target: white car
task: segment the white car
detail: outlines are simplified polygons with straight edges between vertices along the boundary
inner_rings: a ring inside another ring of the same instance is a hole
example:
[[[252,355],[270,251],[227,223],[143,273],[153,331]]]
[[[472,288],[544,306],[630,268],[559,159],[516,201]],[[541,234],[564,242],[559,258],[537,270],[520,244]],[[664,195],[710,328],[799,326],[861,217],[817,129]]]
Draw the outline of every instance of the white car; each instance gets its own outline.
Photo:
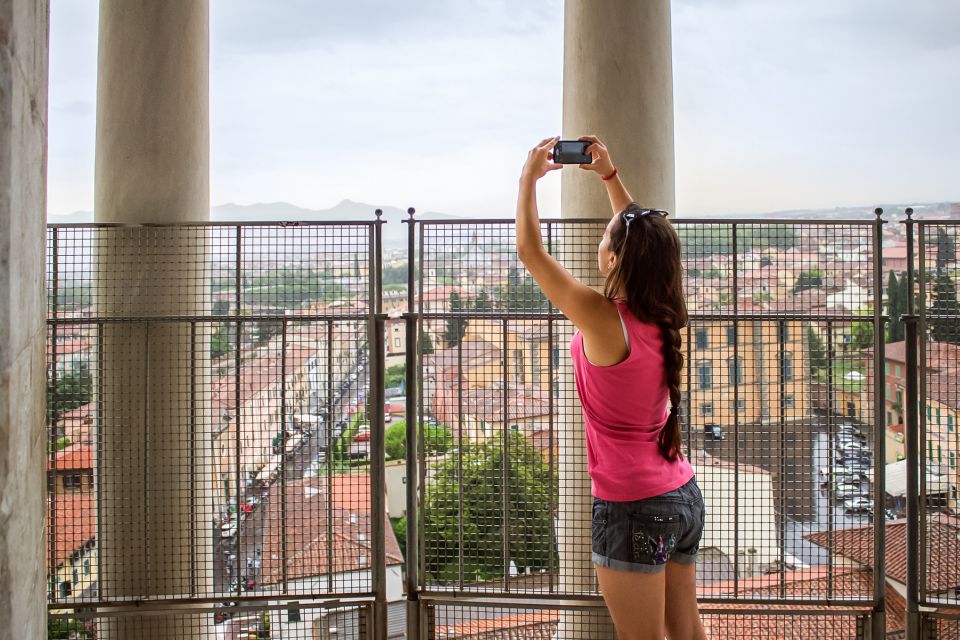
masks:
[[[221,538],[232,538],[237,532],[237,525],[235,521],[232,520],[221,526]]]
[[[870,513],[873,509],[873,502],[870,498],[864,497],[855,497],[842,502],[846,513]]]

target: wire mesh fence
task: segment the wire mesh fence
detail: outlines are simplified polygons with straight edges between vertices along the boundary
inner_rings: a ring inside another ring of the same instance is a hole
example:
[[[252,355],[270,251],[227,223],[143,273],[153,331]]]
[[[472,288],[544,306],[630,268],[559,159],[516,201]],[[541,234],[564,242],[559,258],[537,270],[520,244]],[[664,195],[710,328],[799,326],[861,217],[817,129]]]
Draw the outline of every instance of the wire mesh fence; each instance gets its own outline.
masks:
[[[383,562],[374,540],[388,528],[372,487],[370,426],[381,409],[372,404],[369,344],[375,307],[377,223],[138,226],[83,225],[50,226],[47,239],[48,339],[48,599],[52,610],[139,601],[241,598],[314,598],[373,593],[379,572],[398,571],[403,559],[392,535]]]
[[[371,609],[370,605],[338,606],[305,605],[299,602],[268,606],[225,601],[214,605],[196,605],[189,608],[170,606],[161,610],[133,613],[50,613],[48,627],[51,638],[72,638],[78,640],[121,640],[150,637],[142,631],[149,628],[159,637],[180,640],[193,640],[197,638],[229,638],[239,640],[256,640],[266,638],[283,638],[293,640],[331,640],[344,638],[348,640],[366,640],[372,638]]]
[[[227,631],[211,602],[271,612],[272,637],[323,637],[321,628],[276,635],[290,605],[346,596],[389,601],[390,633],[400,637],[407,611],[421,612],[410,628],[431,629],[440,637],[603,637],[609,628],[590,561],[590,491],[580,407],[568,348],[575,329],[546,299],[515,255],[512,221],[412,221],[415,256],[400,248],[379,249],[379,221],[370,223],[201,225],[168,227],[51,226],[48,231],[48,550],[51,623],[86,623],[97,616],[145,621],[158,616],[110,613],[109,606],[154,600],[164,609],[197,599],[211,610],[170,613],[183,619],[183,638]],[[682,333],[685,362],[681,419],[685,452],[695,467],[709,513],[696,567],[705,623],[713,637],[866,637],[880,630],[880,611],[890,634],[903,629],[903,596],[894,588],[910,552],[905,515],[904,425],[906,364],[902,322],[906,264],[889,245],[902,240],[879,220],[750,222],[679,220],[690,322]],[[956,551],[956,377],[953,373],[956,227],[931,221],[920,226],[921,374],[923,601],[938,609],[925,615],[928,628],[949,637],[959,581],[952,573]],[[540,227],[548,251],[580,280],[600,288],[596,249],[605,221],[549,220]],[[414,454],[417,479],[371,464],[379,437],[390,459]],[[463,593],[498,599],[496,608],[432,604],[430,599]],[[427,604],[405,611],[401,584],[404,575]],[[417,440],[409,442],[402,418],[408,404],[414,406]],[[404,361],[416,351],[415,385],[406,385]],[[414,521],[407,523],[406,492],[413,492]],[[123,637],[107,621],[97,637]],[[413,528],[416,548],[407,553],[406,529]],[[390,519],[375,516],[385,495]],[[371,605],[368,620],[387,613]],[[385,368],[384,389],[373,383]]]
[[[701,594],[706,599],[875,601],[875,583],[863,560],[874,555],[878,533],[874,520],[876,453],[885,434],[875,429],[875,357],[879,295],[874,278],[879,222],[753,224],[679,221],[690,322],[682,337],[686,363],[682,420],[686,453],[695,467],[709,513],[697,570]],[[574,327],[548,302],[516,257],[511,222],[420,222],[419,313],[432,352],[422,354],[422,585],[428,592],[477,591],[519,595],[596,593],[590,550],[590,490],[579,405],[572,378],[568,346]],[[606,221],[551,221],[541,224],[541,235],[550,253],[582,282],[602,287],[596,249]]]
[[[960,308],[957,301],[957,280],[958,225],[956,221],[917,221],[916,285],[920,313],[918,362],[919,370],[919,506],[920,522],[919,601],[933,608],[927,627],[931,638],[957,637],[958,627],[956,618],[960,613],[960,574],[954,559],[960,556],[960,521],[957,517],[958,479],[957,457],[960,447],[957,424],[960,413],[960,385],[957,374],[960,370]],[[897,569],[906,572],[905,561]]]

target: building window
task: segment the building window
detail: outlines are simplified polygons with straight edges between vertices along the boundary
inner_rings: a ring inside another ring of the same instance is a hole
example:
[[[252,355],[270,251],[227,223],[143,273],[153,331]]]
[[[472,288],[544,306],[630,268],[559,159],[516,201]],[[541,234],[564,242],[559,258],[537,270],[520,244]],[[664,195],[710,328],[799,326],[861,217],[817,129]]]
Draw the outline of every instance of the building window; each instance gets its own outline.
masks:
[[[739,385],[744,383],[743,366],[743,358],[738,356],[737,357],[728,359],[728,376],[729,384],[735,384]]]
[[[938,464],[942,464],[943,460],[942,453],[942,447],[939,445],[937,445],[937,460]]]
[[[948,414],[947,418],[947,422],[948,432],[951,432],[950,433],[954,432],[954,418],[952,414]]]
[[[892,415],[890,411],[886,411],[886,421],[888,426],[892,424]]]
[[[70,475],[65,475],[63,478],[63,485],[65,489],[79,489],[82,483],[80,474],[72,474]]]
[[[60,596],[61,598],[65,598],[70,596],[72,592],[72,584],[68,581],[64,581],[59,584]]]
[[[700,403],[700,416],[712,416],[714,412],[712,403]]]
[[[896,392],[896,403],[900,408],[900,412],[903,413],[903,389],[898,388]]]
[[[287,622],[293,624],[300,623],[301,621],[300,609],[297,607],[292,607],[287,610]]]
[[[88,559],[84,559],[83,566],[85,575],[89,575],[90,573],[90,560]]]
[[[901,376],[901,372],[900,365],[895,365],[895,377],[899,379]]]
[[[738,412],[744,412],[746,407],[744,398],[738,398],[735,402],[731,400],[731,410]]]
[[[889,375],[890,371],[889,363],[886,363],[885,361],[884,365],[885,371],[885,375]]]
[[[949,464],[951,469],[955,469],[956,467],[956,456],[955,452],[950,451],[952,452],[949,452]]]
[[[532,375],[539,375],[540,371],[539,352],[538,345],[534,344],[535,345],[531,345],[530,354],[530,369]]]
[[[712,361],[701,361],[699,364],[697,369],[698,373],[698,385],[699,389],[709,389],[712,385]]]
[[[695,332],[695,337],[696,349],[701,350],[706,350],[708,347],[708,335],[706,329],[697,329]]]
[[[790,394],[784,394],[784,408],[792,408],[795,406],[795,402],[794,395]]]
[[[732,325],[727,328],[727,341],[729,346],[735,346],[737,339],[736,333],[736,329],[735,325]]]
[[[781,344],[784,344],[789,341],[789,330],[788,326],[785,322],[778,325],[778,339]]]
[[[783,371],[784,381],[789,382],[793,380],[793,356],[792,352],[784,352],[783,361]]]
[[[396,348],[400,348],[401,344],[401,341],[399,337],[395,337],[394,340],[394,347]]]

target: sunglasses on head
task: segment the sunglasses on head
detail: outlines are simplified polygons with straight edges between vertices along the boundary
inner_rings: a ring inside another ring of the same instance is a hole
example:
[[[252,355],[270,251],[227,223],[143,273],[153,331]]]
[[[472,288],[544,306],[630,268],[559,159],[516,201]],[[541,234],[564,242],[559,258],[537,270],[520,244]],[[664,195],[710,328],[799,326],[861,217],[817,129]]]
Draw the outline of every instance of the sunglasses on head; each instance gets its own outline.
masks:
[[[621,220],[625,227],[624,242],[629,232],[630,224],[633,220],[651,215],[657,215],[661,217],[667,217],[669,214],[666,210],[656,209],[629,208],[620,213]]]

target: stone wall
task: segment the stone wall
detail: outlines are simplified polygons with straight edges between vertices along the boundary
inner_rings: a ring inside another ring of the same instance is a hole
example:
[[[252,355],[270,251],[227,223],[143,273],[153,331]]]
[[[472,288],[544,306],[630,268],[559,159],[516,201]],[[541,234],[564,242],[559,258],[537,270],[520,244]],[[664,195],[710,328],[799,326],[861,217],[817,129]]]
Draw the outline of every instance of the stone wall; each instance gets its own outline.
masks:
[[[46,197],[48,46],[48,0],[0,0],[0,621],[0,640],[46,637],[46,577],[44,544],[45,464],[46,443],[44,409],[45,360],[44,276]]]

